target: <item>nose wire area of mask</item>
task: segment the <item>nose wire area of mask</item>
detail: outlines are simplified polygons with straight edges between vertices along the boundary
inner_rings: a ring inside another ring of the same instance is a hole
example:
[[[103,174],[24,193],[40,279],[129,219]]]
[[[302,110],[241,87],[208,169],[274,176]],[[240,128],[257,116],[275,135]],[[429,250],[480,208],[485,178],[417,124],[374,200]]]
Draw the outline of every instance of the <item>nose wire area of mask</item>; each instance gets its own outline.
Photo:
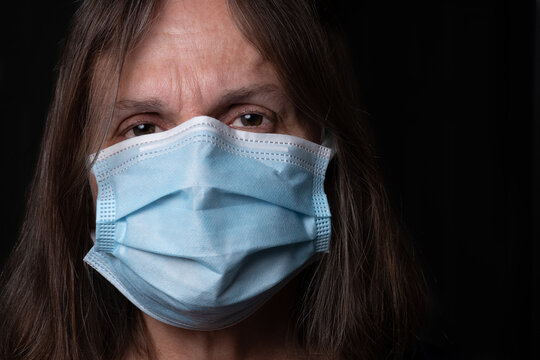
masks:
[[[187,329],[214,330],[232,325],[253,313],[320,253],[328,252],[331,231],[329,206],[324,189],[325,171],[332,154],[330,148],[288,135],[253,133],[232,129],[218,120],[207,117],[196,117],[168,131],[127,139],[98,153],[92,170],[98,183],[95,244],[84,259],[141,310],[160,321]]]

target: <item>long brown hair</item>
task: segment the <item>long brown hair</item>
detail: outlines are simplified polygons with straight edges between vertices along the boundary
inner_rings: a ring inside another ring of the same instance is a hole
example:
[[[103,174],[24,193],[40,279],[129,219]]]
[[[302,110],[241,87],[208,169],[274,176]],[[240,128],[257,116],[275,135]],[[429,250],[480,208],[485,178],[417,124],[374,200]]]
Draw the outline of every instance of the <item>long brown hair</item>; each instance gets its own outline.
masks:
[[[93,0],[84,2],[75,14],[60,63],[55,95],[49,114],[39,160],[20,237],[2,274],[2,291],[0,301],[0,317],[4,323],[0,331],[0,359],[120,359],[131,346],[150,359],[153,355],[152,346],[145,339],[145,330],[138,310],[109,284],[84,265],[82,259],[92,245],[90,234],[95,219],[88,178],[87,155],[100,144],[107,129],[105,119],[110,119],[124,57],[145,34],[160,6],[160,0]],[[229,0],[231,14],[246,37],[274,66],[298,114],[303,120],[319,124],[334,136],[337,153],[328,170],[326,188],[331,207],[333,229],[330,253],[303,274],[296,322],[298,337],[308,353],[350,359],[377,359],[388,356],[401,358],[417,324],[423,288],[420,272],[413,261],[410,250],[401,237],[375,164],[373,151],[365,120],[358,108],[351,68],[341,39],[332,23],[326,20],[310,0]]]

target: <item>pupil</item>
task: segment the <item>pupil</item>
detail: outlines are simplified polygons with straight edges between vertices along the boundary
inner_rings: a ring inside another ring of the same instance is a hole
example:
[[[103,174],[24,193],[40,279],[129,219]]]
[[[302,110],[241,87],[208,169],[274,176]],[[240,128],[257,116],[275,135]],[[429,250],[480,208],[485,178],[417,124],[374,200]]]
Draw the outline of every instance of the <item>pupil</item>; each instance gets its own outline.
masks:
[[[133,128],[133,132],[135,136],[150,134],[155,132],[155,125],[149,124],[139,124]]]
[[[263,120],[263,116],[262,115],[254,114],[246,114],[241,116],[241,121],[243,126],[257,126],[261,125]]]

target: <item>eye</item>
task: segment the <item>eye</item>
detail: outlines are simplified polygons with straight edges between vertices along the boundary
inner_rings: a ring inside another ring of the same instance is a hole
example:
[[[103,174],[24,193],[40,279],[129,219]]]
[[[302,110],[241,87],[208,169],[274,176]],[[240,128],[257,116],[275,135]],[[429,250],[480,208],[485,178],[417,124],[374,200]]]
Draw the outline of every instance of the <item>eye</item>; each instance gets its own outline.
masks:
[[[264,118],[262,115],[256,114],[245,114],[235,119],[231,125],[234,126],[260,126],[263,122]]]
[[[125,136],[127,138],[135,137],[139,136],[146,135],[163,131],[163,130],[156,125],[155,124],[147,123],[139,123],[132,127],[126,131]]]
[[[274,122],[264,115],[255,113],[246,113],[236,117],[233,121],[229,123],[229,126],[242,129],[242,128],[253,129],[253,130],[257,129],[261,130],[272,127]]]

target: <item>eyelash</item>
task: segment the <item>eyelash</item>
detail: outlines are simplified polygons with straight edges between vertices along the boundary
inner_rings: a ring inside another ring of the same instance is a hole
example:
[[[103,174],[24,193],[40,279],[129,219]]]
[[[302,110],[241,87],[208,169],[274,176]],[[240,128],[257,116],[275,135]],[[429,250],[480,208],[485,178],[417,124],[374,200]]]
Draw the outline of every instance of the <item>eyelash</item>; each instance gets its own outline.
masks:
[[[128,118],[138,118],[134,121],[129,123],[125,128],[120,131],[120,136],[124,138],[128,138],[127,134],[135,128],[140,125],[145,124],[153,125],[162,129],[162,131],[166,129],[164,125],[159,123],[162,121],[151,119],[159,116],[159,114],[153,113],[143,113],[141,114],[132,115],[132,116]],[[129,136],[132,137],[134,136]]]
[[[237,129],[241,129],[243,128],[253,130],[259,129],[263,130],[264,126],[270,126],[263,124],[251,127],[249,126],[231,126],[233,122],[243,116],[251,114],[262,116],[269,121],[271,126],[276,126],[279,119],[277,113],[269,110],[263,111],[259,108],[255,108],[251,106],[241,105],[232,105],[226,113],[226,115],[218,117],[227,125]],[[159,118],[159,113],[142,113],[140,114],[136,114],[129,117],[124,121],[128,123],[124,128],[119,131],[119,136],[122,138],[127,138],[135,136],[127,136],[133,129],[140,125],[145,124],[152,125],[158,128],[162,131],[168,130],[167,126]],[[243,108],[239,111],[234,111],[235,108]],[[227,115],[232,112],[232,117]],[[130,118],[135,120],[130,122]]]
[[[224,121],[226,124],[232,127],[232,125],[235,121],[243,116],[248,115],[256,115],[261,116],[266,119],[270,121],[271,124],[275,125],[278,119],[276,113],[272,111],[263,111],[247,107],[242,110],[234,112],[232,119]],[[248,128],[253,129],[257,127],[262,127],[262,124],[254,127],[247,126],[239,127],[237,128]]]

